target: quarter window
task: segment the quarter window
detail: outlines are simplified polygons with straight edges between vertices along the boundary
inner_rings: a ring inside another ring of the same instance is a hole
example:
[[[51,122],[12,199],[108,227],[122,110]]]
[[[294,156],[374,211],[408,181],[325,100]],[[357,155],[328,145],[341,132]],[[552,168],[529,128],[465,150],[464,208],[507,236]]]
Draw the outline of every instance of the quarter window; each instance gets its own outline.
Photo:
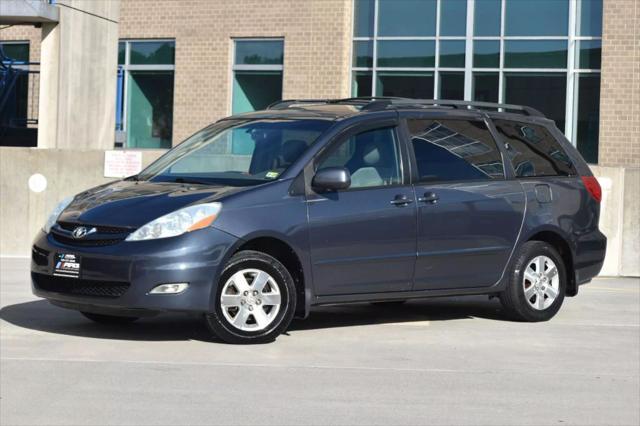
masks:
[[[400,156],[394,128],[389,127],[359,133],[348,138],[332,148],[328,155],[321,162],[317,168],[318,170],[330,167],[344,167],[351,173],[351,188],[377,187],[401,184],[400,163]]]
[[[484,122],[473,120],[407,120],[416,159],[420,182],[442,181],[477,180],[504,179],[504,168],[499,150]]]
[[[556,139],[543,127],[526,123],[501,120],[494,120],[495,125],[498,131],[505,140],[508,156],[512,163],[517,177],[566,176],[576,174],[575,170],[570,160]]]

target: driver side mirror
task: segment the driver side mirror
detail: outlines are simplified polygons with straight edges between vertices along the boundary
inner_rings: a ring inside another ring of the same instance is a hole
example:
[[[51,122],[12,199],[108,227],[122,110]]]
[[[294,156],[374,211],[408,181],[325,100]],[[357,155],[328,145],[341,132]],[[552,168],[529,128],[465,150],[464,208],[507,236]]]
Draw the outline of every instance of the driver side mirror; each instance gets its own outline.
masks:
[[[330,167],[318,170],[312,180],[312,188],[320,192],[325,191],[332,191],[348,189],[351,184],[351,178],[350,173],[346,168],[340,167]]]

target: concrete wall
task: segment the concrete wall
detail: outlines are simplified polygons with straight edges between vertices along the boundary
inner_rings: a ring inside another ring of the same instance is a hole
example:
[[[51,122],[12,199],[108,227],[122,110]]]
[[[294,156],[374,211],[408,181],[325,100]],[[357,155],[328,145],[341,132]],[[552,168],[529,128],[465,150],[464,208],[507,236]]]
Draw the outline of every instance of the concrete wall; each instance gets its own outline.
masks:
[[[600,229],[608,238],[606,259],[601,275],[610,276],[640,276],[640,168],[630,168],[591,166],[592,170],[597,177],[603,190],[603,199],[601,207]]]
[[[0,217],[0,255],[28,256],[30,252],[30,245],[37,232],[43,225],[49,213],[59,201],[68,196],[73,195],[89,188],[115,180],[111,178],[104,178],[104,150],[88,150],[34,149],[0,147],[0,198],[1,202]],[[28,179],[35,173],[42,174],[47,180],[47,189],[38,193],[29,190]],[[143,166],[148,165],[166,151],[156,150],[144,150],[143,155]]]
[[[40,80],[40,102],[38,148],[109,149],[114,147],[115,119],[115,103],[119,6],[119,0],[102,1],[84,0],[59,0],[60,24],[43,24],[41,49],[42,57]]]

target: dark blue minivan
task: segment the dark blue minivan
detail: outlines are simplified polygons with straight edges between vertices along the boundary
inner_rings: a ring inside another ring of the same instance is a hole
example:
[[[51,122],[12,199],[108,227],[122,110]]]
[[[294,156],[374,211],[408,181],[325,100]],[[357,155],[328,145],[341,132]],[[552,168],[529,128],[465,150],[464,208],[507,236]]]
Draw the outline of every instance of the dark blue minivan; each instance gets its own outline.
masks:
[[[33,244],[31,274],[34,293],[56,305],[78,311],[100,323],[126,323],[141,317],[174,310],[202,314],[212,332],[224,341],[235,343],[269,342],[286,330],[294,316],[306,317],[313,306],[357,302],[398,302],[424,297],[486,294],[500,298],[508,316],[521,321],[545,321],[556,315],[565,297],[577,295],[579,286],[599,274],[605,256],[606,238],[598,229],[601,189],[584,160],[558,129],[538,111],[527,107],[472,102],[394,98],[358,98],[337,100],[280,101],[266,110],[225,118],[199,131],[135,176],[87,190],[58,204]]]

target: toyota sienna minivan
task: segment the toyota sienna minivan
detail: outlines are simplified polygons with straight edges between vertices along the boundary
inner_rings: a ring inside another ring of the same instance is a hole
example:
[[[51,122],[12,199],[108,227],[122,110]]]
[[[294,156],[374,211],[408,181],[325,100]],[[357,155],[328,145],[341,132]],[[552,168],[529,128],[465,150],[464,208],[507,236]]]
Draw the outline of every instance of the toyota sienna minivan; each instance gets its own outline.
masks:
[[[314,306],[358,302],[401,302],[416,298],[486,294],[500,298],[507,316],[520,321],[547,321],[558,312],[566,296],[575,296],[580,286],[599,274],[605,255],[606,238],[598,229],[601,188],[585,162],[550,119],[530,107],[472,102],[394,98],[358,98],[338,100],[281,101],[264,110],[225,118],[197,132],[137,175],[88,190],[58,203],[33,244],[31,274],[34,293],[61,307],[73,309],[99,323],[126,323],[140,317],[175,311],[201,314],[214,335],[229,343],[269,342],[286,330],[294,316],[306,317]]]

